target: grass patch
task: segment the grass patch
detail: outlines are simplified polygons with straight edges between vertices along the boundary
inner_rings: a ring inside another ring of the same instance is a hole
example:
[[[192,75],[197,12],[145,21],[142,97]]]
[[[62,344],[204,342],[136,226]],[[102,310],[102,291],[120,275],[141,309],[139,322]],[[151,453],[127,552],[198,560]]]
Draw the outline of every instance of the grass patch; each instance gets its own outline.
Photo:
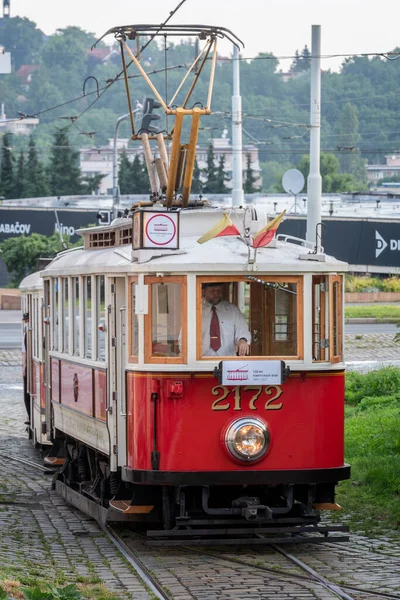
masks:
[[[344,511],[348,516],[351,529],[372,535],[380,531],[394,531],[400,529],[400,370],[390,367],[365,374],[351,372],[346,375],[345,456],[352,468],[351,481],[342,482],[338,488],[338,502],[344,507]]]
[[[387,305],[349,306],[345,306],[345,318],[370,318],[385,319],[389,318],[395,320],[400,320],[400,304],[398,305]]]

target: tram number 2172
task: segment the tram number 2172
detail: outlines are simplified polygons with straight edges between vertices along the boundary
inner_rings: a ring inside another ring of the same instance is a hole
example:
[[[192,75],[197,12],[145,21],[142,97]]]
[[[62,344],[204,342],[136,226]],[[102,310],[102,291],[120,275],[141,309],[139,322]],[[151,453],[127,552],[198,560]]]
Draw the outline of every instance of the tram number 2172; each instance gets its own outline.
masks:
[[[276,402],[284,392],[279,386],[274,385],[265,387],[252,385],[248,386],[236,386],[230,389],[224,385],[219,385],[212,388],[212,394],[218,398],[212,404],[212,411],[224,411],[230,409],[232,400],[234,402],[234,406],[233,410],[238,411],[242,411],[242,401],[249,401],[249,410],[257,410],[265,398],[264,394],[268,397],[264,405],[265,410],[280,410],[283,406],[283,402]],[[252,395],[244,394],[247,392],[253,392]]]

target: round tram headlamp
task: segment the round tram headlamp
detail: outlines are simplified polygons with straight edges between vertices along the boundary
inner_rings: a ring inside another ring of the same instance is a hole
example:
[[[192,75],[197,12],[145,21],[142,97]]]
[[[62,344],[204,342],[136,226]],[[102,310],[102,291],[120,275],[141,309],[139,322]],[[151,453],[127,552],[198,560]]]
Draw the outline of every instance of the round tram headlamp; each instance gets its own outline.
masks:
[[[235,458],[247,462],[253,462],[264,456],[268,449],[270,444],[270,437],[268,429],[265,423],[257,418],[244,417],[233,422],[228,428],[225,435],[225,442],[228,452]]]

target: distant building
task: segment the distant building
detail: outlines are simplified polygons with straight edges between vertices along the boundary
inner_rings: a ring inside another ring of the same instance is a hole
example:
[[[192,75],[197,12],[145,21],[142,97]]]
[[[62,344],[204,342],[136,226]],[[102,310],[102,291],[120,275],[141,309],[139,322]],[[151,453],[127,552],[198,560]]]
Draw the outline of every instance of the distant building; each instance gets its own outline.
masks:
[[[28,90],[32,81],[32,75],[36,70],[40,69],[40,65],[21,65],[16,74],[20,80],[26,91]]]
[[[39,123],[39,119],[35,117],[29,117],[18,119],[19,118],[11,119],[7,119],[4,109],[4,104],[1,104],[0,121],[0,133],[11,133],[17,135],[30,135]]]
[[[376,164],[367,165],[367,173],[368,181],[372,182],[375,185],[379,185],[380,180],[389,177],[400,177],[400,154],[395,155],[389,155],[385,156],[386,164],[382,165]]]
[[[98,194],[112,194],[113,188],[113,139],[109,139],[109,144],[105,146],[80,149],[80,166],[82,174],[86,179],[97,174],[104,174],[105,176],[100,184]],[[230,141],[227,137],[211,139],[214,149],[214,157],[215,165],[217,168],[221,156],[225,156],[225,171],[229,179],[226,183],[226,188],[231,188],[232,168],[232,147]],[[256,178],[255,186],[260,187],[262,182],[261,175],[261,168],[259,163],[258,150],[256,146],[250,144],[243,146],[243,178],[246,170],[247,162],[247,155],[250,154],[251,160],[251,166]],[[128,158],[132,161],[136,155],[142,156],[143,152],[139,142],[134,146],[128,147],[129,139],[117,139],[117,144],[118,160],[124,148]],[[208,146],[198,146],[196,153],[197,163],[200,169],[205,169],[207,165],[207,158]],[[153,152],[156,152],[156,147],[153,145]]]
[[[214,165],[218,166],[221,156],[225,156],[225,171],[229,179],[226,183],[226,188],[232,188],[232,146],[229,138],[226,135],[220,138],[214,138],[210,140],[213,145],[214,155]],[[247,166],[247,155],[250,154],[251,163],[251,167],[255,177],[255,187],[261,187],[262,182],[260,165],[257,146],[250,144],[242,146],[243,181],[244,182],[245,173]],[[207,160],[208,146],[198,146],[196,153],[197,164],[201,170],[206,169],[207,165]]]

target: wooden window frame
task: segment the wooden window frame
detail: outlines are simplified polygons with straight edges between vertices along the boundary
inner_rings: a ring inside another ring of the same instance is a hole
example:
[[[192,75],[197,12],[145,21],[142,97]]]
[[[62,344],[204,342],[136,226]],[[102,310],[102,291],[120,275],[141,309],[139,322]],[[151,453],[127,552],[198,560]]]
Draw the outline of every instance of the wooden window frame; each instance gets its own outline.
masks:
[[[276,283],[293,283],[297,284],[296,304],[297,320],[297,355],[264,356],[260,355],[255,355],[245,356],[246,360],[303,360],[304,356],[304,279],[303,275],[265,275],[257,272],[257,277],[265,282]],[[222,276],[197,276],[196,281],[196,359],[203,361],[228,360],[238,360],[243,361],[243,357],[221,356],[202,356],[202,285],[206,283],[218,282],[225,283],[229,283],[242,282],[246,279],[246,275],[224,275]]]
[[[329,275],[329,352],[329,356],[330,362],[334,363],[341,362],[343,358],[343,275]],[[337,324],[338,354],[334,354],[334,321],[336,318]],[[336,304],[337,314],[334,314],[334,283],[338,283],[339,284],[337,302]]]
[[[128,330],[129,334],[128,353],[128,362],[134,364],[138,364],[138,355],[133,354],[132,342],[133,320],[133,286],[138,284],[138,277],[136,276],[134,277],[128,277]],[[138,315],[135,317],[138,318]]]
[[[161,278],[156,276],[145,276],[143,284],[148,285],[148,312],[144,318],[144,362],[151,364],[187,364],[187,276],[175,276],[165,276]],[[152,353],[152,283],[176,283],[181,285],[182,320],[181,321],[182,326],[181,339],[182,349],[181,356],[175,357],[166,356],[164,357],[154,356]]]
[[[314,352],[315,336],[316,335],[315,328],[315,286],[318,285],[324,284],[328,285],[328,276],[325,274],[312,275],[312,357]],[[319,294],[320,296],[320,306],[321,310],[320,319],[320,340],[328,338],[327,334],[326,319],[327,310],[329,311],[329,304],[327,309],[326,302],[329,301],[329,292],[322,292],[320,288]],[[324,349],[325,358],[313,359],[313,363],[329,362],[329,358],[326,357],[326,350]]]

